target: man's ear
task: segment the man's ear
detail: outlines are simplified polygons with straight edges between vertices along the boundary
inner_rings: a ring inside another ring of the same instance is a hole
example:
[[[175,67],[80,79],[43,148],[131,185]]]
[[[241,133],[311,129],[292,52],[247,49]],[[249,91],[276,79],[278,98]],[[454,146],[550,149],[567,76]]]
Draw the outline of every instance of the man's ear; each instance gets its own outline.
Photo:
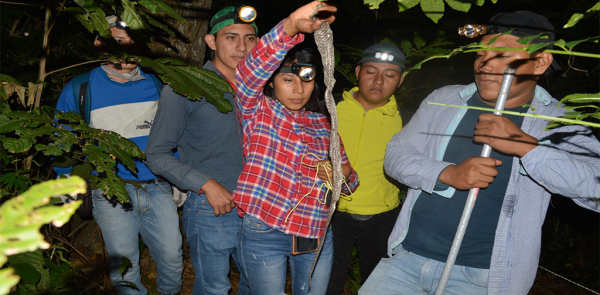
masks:
[[[358,80],[360,69],[361,71],[361,65],[357,65],[355,68],[355,75],[357,79]]]
[[[545,73],[548,68],[549,68],[553,61],[553,57],[551,53],[545,52],[540,52],[542,53],[537,53],[535,56],[535,61],[536,63],[534,71],[534,75],[541,75]]]
[[[205,41],[211,50],[216,50],[216,43],[215,36],[211,34],[206,34],[205,37]]]
[[[400,86],[402,85],[404,78],[404,76],[401,70],[400,77],[401,77],[399,82],[396,88],[396,89],[400,88]]]
[[[96,49],[98,49],[102,48],[106,45],[103,40],[101,36],[99,35],[98,34],[94,40],[93,44]]]

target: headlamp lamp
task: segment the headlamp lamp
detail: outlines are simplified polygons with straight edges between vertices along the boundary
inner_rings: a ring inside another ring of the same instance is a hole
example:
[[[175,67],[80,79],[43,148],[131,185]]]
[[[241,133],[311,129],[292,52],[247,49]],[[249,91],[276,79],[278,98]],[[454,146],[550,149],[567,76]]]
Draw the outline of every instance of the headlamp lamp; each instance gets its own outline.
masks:
[[[376,52],[374,55],[375,58],[385,62],[390,62],[394,60],[394,55],[391,54],[387,52]]]
[[[118,17],[116,22],[115,23],[115,27],[117,27],[117,29],[124,30],[129,30],[129,27],[125,21],[120,18],[122,17]]]
[[[257,15],[256,11],[253,7],[249,6],[243,6],[237,9],[238,13],[237,19],[247,23],[247,22],[251,22],[255,20]]]
[[[211,25],[215,25],[219,23],[224,20],[233,19],[235,24],[244,23],[248,23],[252,22],[256,19],[257,15],[255,8],[248,6],[241,6],[232,11],[221,16],[211,21]]]
[[[296,63],[291,64],[293,65],[288,66],[284,66],[280,68],[279,72],[282,73],[292,73],[297,75],[302,81],[307,82],[313,81],[316,75],[316,71],[314,67],[310,64]]]
[[[472,24],[468,24],[466,25],[458,28],[458,34],[464,36],[468,38],[474,38],[478,36],[483,35],[489,32],[491,33],[491,25],[482,25]]]

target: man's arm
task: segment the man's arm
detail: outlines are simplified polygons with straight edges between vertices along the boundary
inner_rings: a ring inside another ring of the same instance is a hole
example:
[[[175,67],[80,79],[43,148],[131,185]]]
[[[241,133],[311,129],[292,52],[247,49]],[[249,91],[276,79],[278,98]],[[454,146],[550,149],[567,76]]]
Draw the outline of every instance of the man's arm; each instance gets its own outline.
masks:
[[[588,128],[580,126],[568,126],[552,131],[555,143],[539,145],[537,139],[527,134],[507,118],[490,114],[482,114],[476,127],[474,141],[488,144],[493,148],[501,152],[519,157],[524,170],[537,182],[551,192],[577,199],[595,198],[600,197],[600,144]],[[542,122],[534,122],[538,128],[543,128]]]
[[[167,179],[181,189],[198,193],[202,187],[211,177],[201,172],[189,165],[180,161],[173,153],[177,147],[178,143],[182,136],[185,128],[187,117],[187,98],[182,97],[175,93],[170,86],[165,86],[162,92],[156,115],[153,122],[146,148],[146,153],[147,159],[145,163],[154,173]]]
[[[421,189],[429,193],[433,193],[438,176],[447,167],[453,163],[439,161],[435,159],[435,155],[425,155],[426,146],[433,144],[436,137],[442,137],[446,129],[438,129],[433,135],[431,130],[441,123],[437,121],[443,111],[442,106],[430,105],[426,102],[433,101],[437,102],[450,95],[456,88],[443,88],[434,91],[422,102],[419,108],[408,124],[398,133],[393,137],[387,145],[384,166],[386,173],[393,178],[413,189]]]

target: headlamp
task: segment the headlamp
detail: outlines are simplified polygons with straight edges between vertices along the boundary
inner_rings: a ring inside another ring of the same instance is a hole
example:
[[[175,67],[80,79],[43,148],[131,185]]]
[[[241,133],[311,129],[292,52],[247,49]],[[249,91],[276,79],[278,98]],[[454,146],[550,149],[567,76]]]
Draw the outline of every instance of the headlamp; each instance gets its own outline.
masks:
[[[125,30],[129,29],[129,27],[126,22],[124,22],[119,16],[116,21],[115,24],[118,29]]]
[[[247,23],[247,22],[251,22],[255,20],[257,15],[256,11],[253,7],[249,6],[243,6],[237,9],[238,13],[237,19]]]
[[[234,10],[219,17],[211,21],[211,25],[215,25],[219,23],[224,20],[233,19],[235,24],[244,23],[248,23],[252,22],[256,19],[257,15],[255,8],[248,6],[240,6]]]
[[[376,52],[374,55],[375,58],[385,62],[390,62],[394,60],[394,55],[391,54],[387,52]]]
[[[311,64],[293,63],[292,65],[288,66],[284,66],[280,68],[279,72],[282,73],[292,73],[297,75],[302,81],[307,82],[313,81],[316,75],[316,71],[312,65]]]
[[[468,24],[466,25],[458,28],[458,34],[470,38],[474,38],[480,35],[484,35],[485,34],[489,31],[491,34],[491,25],[482,25],[472,24]]]

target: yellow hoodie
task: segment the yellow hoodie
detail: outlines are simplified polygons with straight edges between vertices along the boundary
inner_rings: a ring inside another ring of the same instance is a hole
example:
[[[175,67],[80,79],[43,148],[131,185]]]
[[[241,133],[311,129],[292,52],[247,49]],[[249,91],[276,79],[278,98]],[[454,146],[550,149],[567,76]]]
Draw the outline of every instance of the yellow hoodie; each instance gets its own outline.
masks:
[[[353,98],[352,93],[358,90],[358,86],[349,91],[345,91],[343,95],[344,100],[337,104],[337,113],[339,125],[338,131],[342,139],[346,153],[352,166],[358,173],[360,180],[360,185],[352,195],[340,198],[338,205],[338,210],[352,214],[371,215],[382,213],[396,208],[400,202],[398,195],[399,189],[387,179],[384,170],[384,162],[386,145],[391,140],[392,136],[402,129],[402,120],[398,111],[396,100],[393,95],[386,105],[366,111],[360,103]]]

